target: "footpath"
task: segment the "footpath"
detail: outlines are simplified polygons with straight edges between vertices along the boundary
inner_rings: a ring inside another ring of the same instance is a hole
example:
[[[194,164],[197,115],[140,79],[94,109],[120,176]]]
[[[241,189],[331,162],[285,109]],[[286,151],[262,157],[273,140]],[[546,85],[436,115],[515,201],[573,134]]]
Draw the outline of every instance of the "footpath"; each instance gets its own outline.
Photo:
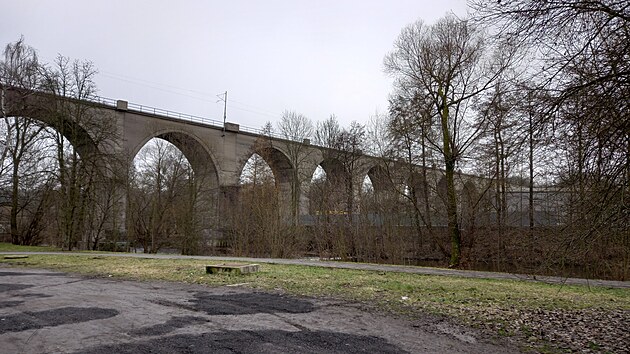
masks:
[[[274,258],[229,257],[207,256],[189,256],[170,254],[119,253],[105,253],[53,252],[0,252],[0,255],[29,255],[34,254],[80,256],[98,256],[148,258],[159,259],[193,259],[206,260],[211,262],[222,261],[233,261],[238,262],[295,265],[371,271],[408,273],[441,276],[453,276],[470,278],[501,279],[549,283],[555,284],[578,285],[617,288],[630,288],[630,281],[618,281],[594,279],[573,278],[520,274],[478,271],[412,266],[375,264],[320,260],[316,258],[286,259]]]

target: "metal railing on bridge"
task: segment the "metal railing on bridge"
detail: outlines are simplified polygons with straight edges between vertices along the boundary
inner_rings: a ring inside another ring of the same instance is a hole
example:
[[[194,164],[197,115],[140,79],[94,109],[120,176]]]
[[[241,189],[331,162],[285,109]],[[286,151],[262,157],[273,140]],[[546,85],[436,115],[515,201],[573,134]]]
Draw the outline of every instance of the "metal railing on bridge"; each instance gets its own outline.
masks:
[[[223,128],[224,123],[221,121],[199,116],[192,115],[144,105],[128,102],[127,103],[127,108],[134,111],[161,116],[174,119],[213,126]],[[239,125],[239,131],[265,136],[268,136],[280,139],[291,140],[275,132],[247,126]],[[89,101],[113,107],[117,107],[117,100],[99,96],[94,96],[89,99]]]
[[[127,104],[127,109],[139,112],[185,121],[212,126],[224,129],[224,122],[208,118],[164,109],[125,101]],[[248,126],[239,125],[239,131],[263,136],[267,136],[279,139],[302,142],[301,140],[284,136],[276,132]],[[111,107],[116,108],[119,100],[95,95],[81,98],[86,101],[96,103]],[[45,91],[28,88],[27,90],[37,93],[48,95],[51,93]],[[11,88],[17,88],[16,86],[10,85],[5,82],[0,75],[0,86],[6,85]],[[73,99],[70,95],[64,98]]]

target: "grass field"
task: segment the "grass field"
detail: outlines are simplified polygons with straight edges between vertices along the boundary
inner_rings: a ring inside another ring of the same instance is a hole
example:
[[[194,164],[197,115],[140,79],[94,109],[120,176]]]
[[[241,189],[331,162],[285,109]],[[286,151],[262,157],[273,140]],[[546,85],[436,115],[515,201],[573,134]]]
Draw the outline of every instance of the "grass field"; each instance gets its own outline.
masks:
[[[46,246],[26,246],[14,245],[10,243],[0,243],[0,252],[51,252],[60,251],[60,249],[56,247]]]
[[[627,315],[630,310],[630,290],[612,288],[559,285],[511,280],[477,279],[456,277],[324,268],[320,267],[268,264],[261,264],[261,272],[239,276],[227,274],[210,275],[205,273],[207,261],[190,259],[152,259],[99,256],[82,253],[68,253],[68,255],[32,255],[23,259],[3,259],[0,255],[0,262],[15,266],[43,268],[93,276],[110,277],[143,281],[166,281],[201,284],[212,286],[236,284],[262,290],[277,291],[301,296],[326,297],[362,303],[389,312],[413,317],[427,312],[455,318],[469,325],[489,328],[500,335],[517,335],[528,337],[534,324],[521,320],[533,313],[578,312],[582,311],[600,313],[620,311]]]

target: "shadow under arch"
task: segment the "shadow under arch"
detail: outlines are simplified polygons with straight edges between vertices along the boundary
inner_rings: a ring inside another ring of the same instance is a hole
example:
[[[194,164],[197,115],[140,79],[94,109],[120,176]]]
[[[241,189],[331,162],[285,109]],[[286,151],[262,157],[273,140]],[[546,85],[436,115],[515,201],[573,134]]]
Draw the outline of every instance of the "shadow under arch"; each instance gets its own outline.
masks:
[[[330,183],[334,185],[341,185],[347,181],[350,177],[350,175],[343,165],[341,161],[335,158],[325,158],[317,164],[324,170],[326,176],[326,180]]]
[[[477,187],[472,181],[467,181],[462,185],[461,198],[461,202],[462,224],[465,226],[474,226],[479,202],[480,201],[479,194]]]
[[[367,175],[371,182],[375,193],[391,193],[395,192],[395,185],[390,175],[386,169],[381,165],[377,164],[368,170]]]
[[[352,204],[349,202],[349,198],[354,198],[354,195],[348,190],[352,177],[341,161],[333,157],[324,157],[317,160],[311,175],[310,182],[306,188],[308,195],[308,205],[305,205],[305,209],[311,212],[329,214],[345,214]],[[319,166],[324,173],[323,176],[314,176]]]
[[[273,145],[271,141],[259,138],[247,152],[241,156],[239,163],[238,174],[239,185],[237,189],[240,202],[247,205],[241,205],[239,209],[251,214],[255,218],[274,219],[279,216],[282,220],[295,220],[299,211],[299,179],[287,154]],[[261,168],[270,170],[273,181],[268,180],[269,175],[259,181],[267,180],[262,185],[258,183],[256,177]],[[249,208],[258,203],[264,203],[266,212],[271,213],[264,216],[260,212]],[[259,163],[268,165],[263,167]]]
[[[467,181],[463,184],[462,189],[462,202],[465,204],[469,204],[470,207],[474,206],[479,198],[479,194],[477,186],[471,181]]]
[[[81,101],[77,102],[67,98],[57,97],[47,96],[17,100],[22,103],[22,107],[5,112],[6,116],[17,119],[23,118],[27,118],[35,120],[61,134],[73,147],[82,158],[86,159],[92,156],[98,156],[102,149],[92,137],[84,125],[90,125],[88,121],[80,122],[76,120],[94,120],[99,114],[95,105]],[[70,109],[81,113],[82,117],[73,117],[68,111],[67,106],[60,108],[58,103],[67,104],[71,104]]]
[[[288,156],[284,152],[277,148],[268,144],[264,144],[267,146],[256,146],[248,153],[240,164],[239,171],[239,176],[243,176],[244,169],[247,163],[254,154],[259,155],[267,164],[271,168],[274,178],[276,186],[286,184],[291,182],[293,177],[293,167]]]
[[[135,147],[130,153],[130,161],[133,161],[138,153],[150,140],[155,138],[162,139],[172,144],[180,150],[189,162],[196,176],[202,178],[208,189],[215,189],[219,187],[219,176],[215,158],[211,152],[199,138],[188,132],[176,130],[163,130],[154,132],[148,136]]]
[[[406,178],[406,183],[409,188],[411,194],[415,196],[417,204],[424,207],[430,205],[429,200],[431,196],[431,189],[428,182],[423,174],[419,172],[413,172]]]

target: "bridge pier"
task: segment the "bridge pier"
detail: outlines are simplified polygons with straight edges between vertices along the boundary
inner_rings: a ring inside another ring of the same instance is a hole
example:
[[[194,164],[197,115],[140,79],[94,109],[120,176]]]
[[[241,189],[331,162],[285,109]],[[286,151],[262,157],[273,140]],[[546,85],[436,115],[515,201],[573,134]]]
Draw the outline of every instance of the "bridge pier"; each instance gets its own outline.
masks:
[[[341,163],[345,153],[300,142],[269,136],[268,132],[240,130],[237,124],[230,124],[227,130],[222,122],[130,104],[123,101],[112,103],[71,100],[29,91],[25,98],[16,90],[8,89],[5,99],[8,107],[21,107],[19,112],[7,112],[8,116],[29,117],[39,120],[60,131],[69,126],[74,127],[73,136],[66,136],[82,157],[89,156],[123,155],[126,163],[130,163],[141,148],[152,138],[165,139],[179,148],[193,167],[196,179],[200,181],[204,202],[212,214],[204,226],[219,228],[225,225],[228,211],[234,210],[240,201],[239,177],[246,160],[255,151],[266,158],[276,177],[279,201],[282,208],[281,215],[286,221],[295,216],[296,195],[291,192],[298,184],[297,214],[309,214],[309,195],[311,176],[319,164],[326,172],[330,184],[325,186],[330,194],[325,196],[330,205],[322,205],[323,211],[341,211],[356,212],[364,175],[369,174],[377,194],[398,187],[398,177],[391,181],[391,176],[373,167],[392,162],[358,153],[350,157],[352,163]],[[125,186],[107,187],[117,201],[112,207],[111,225],[106,225],[107,229],[123,232],[127,217],[127,198]],[[487,190],[476,177],[460,174],[463,179],[475,181],[470,186],[457,188],[468,192],[463,204],[469,208],[466,213],[474,215],[475,200]],[[443,196],[442,183],[438,181],[443,173],[435,168],[430,168],[427,186],[421,195],[430,194],[438,197]],[[54,107],[62,101],[66,112],[80,111],[89,113],[82,121],[71,115],[60,117],[50,114]],[[106,167],[117,173],[126,174],[126,168],[113,166]],[[407,167],[407,171],[420,170],[419,166]],[[352,181],[352,191],[348,190],[348,181]],[[125,183],[127,178],[120,178],[119,183]],[[477,192],[471,187],[477,183]],[[113,131],[104,133],[105,127]],[[119,177],[112,174],[111,178],[115,180]],[[121,192],[111,191],[121,187]],[[295,169],[299,170],[296,177]]]

